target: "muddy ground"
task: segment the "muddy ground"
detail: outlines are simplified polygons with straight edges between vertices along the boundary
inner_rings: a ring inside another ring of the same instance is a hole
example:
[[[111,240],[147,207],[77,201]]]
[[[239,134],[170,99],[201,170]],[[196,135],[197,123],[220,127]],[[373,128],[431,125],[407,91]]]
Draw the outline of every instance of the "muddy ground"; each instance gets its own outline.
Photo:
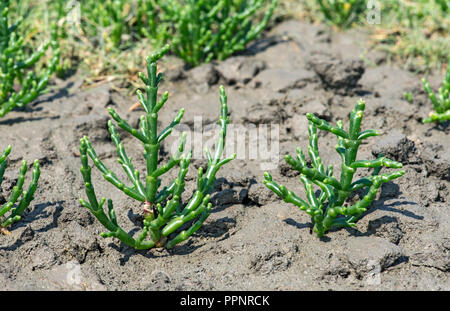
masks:
[[[357,228],[330,231],[323,240],[310,233],[309,216],[292,205],[282,202],[262,185],[263,171],[259,160],[236,159],[220,171],[213,195],[214,209],[204,225],[191,239],[171,250],[135,251],[113,239],[101,239],[102,225],[77,201],[85,195],[80,172],[79,139],[88,134],[102,161],[124,178],[107,130],[107,107],[113,107],[134,125],[143,111],[129,109],[137,100],[120,94],[111,85],[103,84],[87,89],[81,87],[81,79],[76,76],[65,81],[55,80],[51,92],[23,110],[12,112],[0,120],[0,149],[14,145],[1,191],[6,198],[16,180],[20,161],[39,159],[42,167],[40,183],[33,202],[21,221],[11,228],[11,236],[0,236],[0,285],[7,290],[66,289],[156,290],[450,290],[450,215],[448,198],[450,189],[450,153],[449,124],[424,125],[420,122],[432,108],[422,88],[419,76],[388,63],[384,53],[364,50],[366,35],[360,31],[333,33],[327,28],[289,20],[278,25],[245,52],[226,61],[185,70],[170,56],[161,65],[167,75],[160,91],[170,90],[171,97],[160,115],[161,129],[169,123],[179,108],[187,108],[182,124],[194,128],[194,116],[202,116],[203,125],[215,124],[219,113],[218,86],[224,84],[228,94],[231,124],[244,125],[279,124],[280,160],[270,171],[276,180],[303,196],[303,188],[296,173],[285,164],[282,156],[300,146],[305,149],[308,145],[306,112],[313,112],[333,123],[340,119],[348,123],[348,115],[358,98],[364,98],[367,103],[363,128],[379,129],[382,133],[361,146],[358,159],[372,159],[379,151],[404,164],[406,175],[383,186],[371,208],[357,223]],[[140,206],[104,181],[97,170],[92,171],[97,194],[113,199],[120,224],[134,234],[140,226]],[[334,149],[337,140],[333,135],[321,133],[319,139],[322,160],[333,165],[338,175],[340,159]],[[123,132],[122,139],[137,168],[144,169],[141,145]],[[196,169],[206,161],[195,159],[191,167],[184,200],[188,199],[194,189]],[[428,78],[436,90],[444,74],[437,72]],[[166,160],[172,145],[169,138],[161,157]],[[402,96],[407,90],[413,93],[414,102],[408,103]],[[367,174],[368,170],[360,170],[358,177]],[[174,176],[174,172],[166,176],[166,183]]]

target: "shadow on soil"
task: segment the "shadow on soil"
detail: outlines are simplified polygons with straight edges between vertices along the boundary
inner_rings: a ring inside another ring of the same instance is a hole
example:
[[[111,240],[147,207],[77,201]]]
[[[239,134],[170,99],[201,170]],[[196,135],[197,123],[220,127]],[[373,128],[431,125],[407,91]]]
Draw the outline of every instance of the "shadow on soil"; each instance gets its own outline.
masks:
[[[185,244],[175,246],[172,250],[160,249],[140,250],[136,250],[122,243],[119,247],[113,243],[107,245],[124,255],[120,260],[120,265],[122,266],[126,264],[132,256],[140,255],[146,258],[152,258],[169,257],[173,255],[187,255],[192,253],[203,246],[207,244],[207,242],[196,244],[204,238],[213,238],[217,242],[226,239],[230,236],[229,231],[236,226],[236,220],[229,217],[224,217],[207,224],[206,224],[199,229],[192,237],[197,237],[197,238],[188,240]],[[140,229],[136,228],[129,232],[130,235],[134,235]],[[184,225],[180,230],[187,230],[192,224]]]
[[[374,202],[374,206],[361,215],[360,219],[371,213],[372,213],[376,210],[383,210],[396,213],[400,213],[405,216],[419,220],[423,220],[425,218],[423,216],[417,215],[415,213],[405,210],[401,210],[393,207],[399,206],[410,205],[417,205],[417,202],[405,201],[397,201],[391,204],[386,205],[385,202],[389,200],[396,199],[402,194],[399,189],[398,185],[391,182],[384,184],[381,190],[380,199]],[[301,230],[302,229],[308,228],[310,234],[313,234],[312,227],[312,223],[299,223],[291,218],[288,218],[283,221],[287,224],[295,227]],[[397,222],[397,218],[388,216],[383,216],[377,220],[379,220],[380,224],[387,224],[393,222]],[[367,235],[362,233],[355,228],[343,228],[346,230],[352,235],[356,236]],[[322,237],[321,240],[324,241],[330,241],[331,239],[327,237]],[[341,230],[341,228],[330,229],[330,232]]]
[[[53,218],[51,223],[42,228],[30,230],[31,238],[35,235],[36,231],[38,233],[46,232],[57,227],[58,225],[58,220],[61,215],[62,211],[62,204],[66,201],[59,201],[55,202],[49,202],[41,204],[36,205],[32,212],[23,215],[23,221],[16,223],[10,230],[16,230],[19,228],[27,227],[29,224],[38,219],[42,219],[47,218],[50,216]],[[0,248],[0,250],[13,251],[17,249],[28,241],[23,241],[24,235],[28,235],[25,230],[18,239],[12,245],[5,247]],[[52,206],[56,206],[54,213],[44,212],[47,208]]]

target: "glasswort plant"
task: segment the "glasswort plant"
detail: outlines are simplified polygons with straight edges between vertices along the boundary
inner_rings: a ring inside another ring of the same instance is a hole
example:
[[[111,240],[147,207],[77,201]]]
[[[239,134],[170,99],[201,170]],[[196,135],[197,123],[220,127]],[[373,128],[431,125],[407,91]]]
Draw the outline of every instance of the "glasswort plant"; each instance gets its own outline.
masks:
[[[145,182],[141,182],[139,170],[135,169],[121,142],[115,126],[111,120],[108,123],[109,131],[119,157],[118,161],[122,166],[133,186],[127,186],[110,170],[100,161],[87,136],[81,139],[80,150],[82,167],[81,171],[85,184],[85,188],[88,201],[81,199],[81,204],[90,210],[94,215],[110,232],[100,234],[104,237],[116,237],[126,244],[137,249],[147,249],[155,247],[165,247],[169,249],[185,240],[198,230],[209,215],[212,207],[209,194],[215,182],[215,175],[222,166],[235,158],[235,154],[229,158],[221,159],[225,144],[226,130],[229,121],[228,117],[227,98],[224,88],[220,87],[221,114],[218,122],[221,128],[213,157],[207,149],[208,166],[205,173],[201,166],[198,171],[197,189],[187,204],[183,206],[180,199],[185,187],[185,178],[188,171],[192,153],[183,156],[186,139],[186,134],[182,136],[178,151],[166,164],[158,167],[158,157],[162,142],[180,121],[184,113],[184,108],[179,112],[171,124],[158,134],[157,129],[158,113],[168,99],[168,92],[164,93],[158,102],[157,96],[158,86],[162,77],[161,73],[157,74],[157,61],[167,53],[169,46],[165,46],[161,51],[147,58],[147,76],[140,72],[139,76],[146,86],[145,90],[146,95],[138,91],[139,102],[147,113],[140,118],[140,124],[138,130],[132,127],[111,108],[108,109],[111,117],[117,122],[118,126],[135,137],[143,144],[146,163],[146,171]],[[88,155],[105,179],[130,197],[143,203],[143,230],[136,239],[122,229],[118,223],[113,206],[112,200],[108,200],[108,210],[106,214],[103,208],[106,198],[98,201],[91,180],[91,168],[88,163]],[[180,166],[177,178],[172,183],[160,190],[161,181],[160,177],[176,166]],[[196,221],[188,229],[171,236],[178,228],[192,221]]]
[[[53,33],[51,42],[45,44],[39,49],[30,55],[26,55],[25,51],[24,38],[19,35],[17,28],[21,22],[20,20],[10,26],[8,17],[9,11],[9,0],[0,0],[0,117],[2,117],[16,107],[22,107],[34,100],[44,92],[50,77],[55,71],[59,61],[60,52],[58,43],[56,26],[53,26]],[[53,55],[46,69],[36,73],[30,70],[42,57],[45,53],[51,44],[53,51]],[[15,83],[20,83],[20,90],[15,90]]]
[[[364,101],[359,100],[350,115],[350,123],[349,130],[345,131],[342,121],[337,121],[337,126],[333,126],[311,113],[307,113],[306,117],[309,121],[309,146],[308,151],[311,161],[311,166],[308,165],[305,156],[300,148],[297,148],[297,160],[286,154],[285,161],[294,169],[300,172],[300,179],[304,186],[307,197],[307,202],[282,185],[277,184],[269,173],[264,174],[265,178],[263,182],[267,188],[274,192],[287,203],[292,203],[310,215],[314,226],[313,229],[320,238],[331,228],[340,227],[354,227],[357,220],[367,209],[374,199],[382,184],[402,176],[406,172],[402,170],[384,174],[379,174],[382,167],[395,168],[401,168],[403,164],[388,159],[381,155],[375,160],[356,160],[358,148],[363,140],[369,137],[379,135],[375,130],[360,131],[365,105]],[[338,139],[338,143],[335,148],[342,159],[341,175],[339,180],[333,176],[333,166],[329,165],[326,170],[319,155],[317,128],[335,134]],[[355,191],[364,189],[364,197],[356,203],[349,206],[345,204],[346,199]],[[353,182],[353,177],[358,168],[374,168],[372,175]],[[320,194],[316,195],[313,185],[320,187]]]
[[[37,187],[38,182],[40,175],[40,170],[39,161],[35,159],[32,172],[32,179],[27,191],[24,191],[23,187],[27,170],[27,161],[23,160],[19,172],[19,176],[16,184],[13,188],[10,198],[3,204],[1,201],[0,210],[0,234],[9,234],[8,227],[21,219],[21,216],[32,200]],[[5,171],[7,167],[7,158],[11,151],[12,147],[8,146],[0,156],[0,187],[2,183]],[[15,208],[14,206],[21,196],[23,197]]]
[[[429,117],[424,119],[423,123],[437,122],[435,121],[443,122],[450,119],[450,57],[447,66],[446,74],[443,81],[442,86],[438,91],[437,95],[434,93],[429,84],[424,77],[422,80],[423,86],[430,99],[433,104],[435,112],[430,112]]]
[[[173,37],[171,44],[175,53],[191,65],[196,66],[204,62],[208,62],[214,59],[223,60],[235,53],[244,49],[247,43],[255,39],[267,25],[279,0],[271,0],[271,4],[260,23],[254,24],[255,14],[264,4],[266,0],[188,0],[184,1],[174,0],[156,0],[160,13],[152,16],[159,21],[151,21],[147,36],[154,38],[160,38],[164,40]],[[154,27],[161,24],[168,25],[171,36],[167,36],[167,31],[161,32],[161,27]]]

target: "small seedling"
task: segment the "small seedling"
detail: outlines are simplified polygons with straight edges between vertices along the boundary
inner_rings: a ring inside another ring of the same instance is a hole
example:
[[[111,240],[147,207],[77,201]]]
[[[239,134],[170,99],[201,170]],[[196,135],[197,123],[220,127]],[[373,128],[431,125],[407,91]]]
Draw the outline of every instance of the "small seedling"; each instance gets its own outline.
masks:
[[[265,179],[263,183],[287,203],[292,203],[311,216],[314,231],[321,238],[329,229],[341,227],[354,227],[357,220],[367,209],[374,199],[382,184],[402,176],[406,172],[402,170],[384,174],[379,174],[382,167],[395,168],[401,168],[403,164],[388,159],[381,155],[375,160],[356,160],[358,148],[364,139],[379,135],[375,130],[359,131],[365,107],[364,101],[359,100],[350,115],[350,125],[348,131],[344,130],[343,121],[337,121],[337,126],[333,126],[311,113],[307,113],[306,117],[309,121],[309,146],[308,151],[311,161],[311,166],[308,165],[305,156],[300,148],[297,148],[297,160],[286,154],[285,161],[294,169],[300,172],[300,179],[304,186],[307,197],[307,202],[282,185],[277,184],[269,173],[264,173]],[[317,128],[335,134],[338,139],[336,150],[342,159],[341,175],[339,180],[333,176],[333,166],[329,165],[326,170],[319,155]],[[353,178],[358,168],[374,168],[372,175],[353,182]],[[365,192],[362,199],[351,205],[345,203],[352,193],[361,189]],[[319,186],[318,196],[312,185]]]
[[[188,0],[184,1],[174,0],[157,0],[159,14],[151,15],[158,21],[150,20],[147,36],[160,40],[172,40],[171,44],[175,53],[189,64],[195,66],[213,59],[223,60],[230,56],[234,53],[245,49],[246,44],[258,37],[267,25],[279,0],[272,0],[270,5],[260,23],[254,24],[255,14],[265,4],[265,0],[252,0],[248,1],[236,0]],[[161,32],[161,25],[168,25],[165,30]],[[167,37],[167,32],[172,35]]]
[[[428,123],[437,121],[442,122],[450,120],[450,59],[447,67],[446,74],[444,78],[442,86],[439,89],[437,95],[434,93],[429,84],[424,77],[422,80],[423,86],[430,99],[433,104],[435,112],[430,112],[429,117],[424,119],[422,123]]]
[[[366,1],[362,0],[318,0],[319,5],[322,12],[325,18],[330,24],[338,26],[340,28],[346,28],[351,26],[355,22],[359,19],[360,14],[366,9]]]
[[[36,190],[40,174],[40,168],[38,159],[34,163],[32,173],[32,179],[28,189],[28,191],[24,191],[23,187],[27,170],[27,161],[23,160],[21,165],[17,182],[13,189],[9,199],[5,203],[1,201],[0,210],[0,234],[8,235],[9,231],[6,229],[10,226],[21,219],[21,216],[30,204],[33,199],[33,196]],[[7,158],[11,151],[11,146],[8,146],[0,156],[0,188],[3,181],[3,177],[8,164],[7,163]],[[16,203],[21,196],[20,202],[15,206]]]
[[[406,100],[410,103],[414,102],[413,101],[413,96],[411,92],[405,92],[404,95],[405,100]]]
[[[9,0],[0,0],[0,103],[0,117],[2,117],[16,107],[23,107],[33,101],[44,92],[49,81],[50,76],[54,73],[59,62],[60,53],[56,26],[53,26],[52,42],[45,44],[31,55],[27,55],[23,37],[21,37],[17,30],[21,22],[21,20],[10,26],[8,16],[9,12]],[[46,69],[36,73],[30,70],[42,58],[51,44],[53,51],[53,55]]]
[[[178,151],[166,164],[158,167],[158,160],[161,144],[180,121],[184,113],[184,109],[181,110],[170,125],[158,134],[157,131],[158,113],[168,99],[168,92],[164,93],[158,102],[157,98],[158,86],[162,77],[161,73],[157,74],[157,62],[170,50],[168,45],[159,52],[147,58],[147,77],[142,72],[138,75],[145,85],[145,95],[138,90],[139,101],[146,113],[140,119],[140,124],[138,130],[132,127],[111,108],[108,109],[111,117],[117,122],[118,126],[136,138],[143,144],[146,167],[146,175],[143,183],[141,180],[139,170],[135,169],[120,140],[116,127],[110,119],[107,125],[119,157],[118,160],[133,185],[127,186],[110,170],[100,161],[87,136],[81,139],[80,151],[82,164],[81,171],[85,184],[86,193],[89,203],[81,198],[80,203],[90,210],[94,215],[110,232],[100,234],[104,237],[114,237],[119,239],[127,245],[139,249],[149,249],[155,247],[165,247],[169,249],[186,240],[200,228],[209,215],[212,207],[209,194],[215,182],[215,175],[222,166],[235,158],[235,154],[229,158],[221,159],[225,144],[226,130],[229,121],[228,116],[227,99],[224,88],[220,87],[221,114],[218,122],[221,128],[213,157],[207,149],[206,154],[209,163],[205,173],[201,166],[198,171],[197,189],[187,204],[183,206],[180,200],[185,186],[185,178],[188,171],[192,153],[183,154],[187,135],[182,136]],[[98,201],[91,180],[91,168],[88,163],[88,155],[105,179],[127,195],[136,200],[142,202],[143,229],[136,240],[118,224],[112,201],[108,199],[108,212],[104,212],[105,197]],[[178,176],[172,183],[160,190],[161,181],[160,177],[176,166],[180,166]],[[184,225],[190,225],[189,229],[180,232],[174,236],[172,234]]]

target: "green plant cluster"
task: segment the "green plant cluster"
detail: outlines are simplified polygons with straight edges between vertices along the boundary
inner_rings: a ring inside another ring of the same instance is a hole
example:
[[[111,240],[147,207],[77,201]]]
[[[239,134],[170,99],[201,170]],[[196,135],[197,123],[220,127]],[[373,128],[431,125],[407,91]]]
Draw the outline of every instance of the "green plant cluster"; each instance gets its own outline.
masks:
[[[352,26],[355,22],[359,21],[361,14],[365,11],[366,7],[366,0],[319,0],[317,1],[324,16],[328,23],[335,25],[341,28],[346,28]]]
[[[424,77],[422,80],[423,86],[430,99],[433,104],[434,108],[434,112],[430,112],[429,117],[423,120],[424,123],[437,122],[442,122],[450,120],[450,57],[449,59],[446,72],[442,85],[439,89],[437,94],[435,94],[428,83]]]
[[[40,168],[38,159],[34,163],[32,173],[32,179],[27,191],[23,189],[25,178],[27,171],[27,161],[23,160],[19,172],[19,176],[16,184],[13,188],[9,199],[4,203],[0,202],[0,203],[4,205],[0,205],[0,234],[9,234],[8,227],[14,223],[20,220],[23,213],[27,208],[32,200],[37,187],[38,182],[40,175]],[[7,162],[7,158],[13,148],[9,145],[0,156],[0,190],[3,180],[4,174],[8,164]],[[16,204],[20,197],[21,198],[18,204]]]
[[[11,25],[8,18],[9,12],[9,0],[1,0],[0,5],[0,105],[0,117],[2,117],[16,107],[23,107],[35,99],[45,91],[50,77],[55,71],[59,61],[60,51],[56,31],[55,25],[51,42],[45,44],[40,48],[31,54],[26,53],[26,47],[24,43],[24,39],[17,30],[20,24],[20,20]],[[33,66],[37,63],[48,49],[51,44],[53,51],[53,56],[46,69],[37,72],[32,71]],[[20,84],[20,90],[15,90],[15,83]]]
[[[388,51],[390,55],[402,61],[406,67],[419,71],[429,70],[434,67],[439,68],[446,62],[450,51],[450,23],[448,7],[448,0],[433,0],[399,1],[381,0],[381,12],[382,24],[373,26],[376,28],[375,34],[379,37],[375,41],[377,48]],[[383,33],[387,34],[384,37],[379,35]]]
[[[289,155],[285,155],[285,160],[292,168],[300,173],[300,180],[304,185],[307,201],[302,199],[282,185],[277,184],[269,173],[265,172],[263,184],[286,202],[294,204],[310,215],[314,226],[314,231],[321,238],[329,229],[343,227],[354,227],[357,220],[367,209],[374,199],[382,184],[402,176],[406,172],[402,170],[384,174],[380,174],[381,167],[396,168],[401,168],[403,164],[388,159],[381,155],[375,160],[356,160],[358,149],[364,139],[378,135],[375,130],[369,130],[361,131],[361,124],[365,107],[364,101],[359,100],[350,115],[350,123],[348,131],[345,130],[342,121],[338,121],[337,126],[332,125],[310,113],[306,115],[309,122],[309,145],[308,152],[311,162],[311,167],[307,162],[305,155],[299,147],[297,151],[297,158],[295,159]],[[334,134],[338,139],[336,149],[342,160],[340,180],[333,176],[333,166],[324,167],[322,160],[319,154],[317,128]],[[358,168],[374,168],[372,175],[353,181],[354,176]],[[354,191],[363,191],[363,198],[351,205],[347,205],[346,201]],[[315,193],[314,185],[320,188],[319,195]]]
[[[105,78],[111,75],[127,83],[139,70],[137,63],[146,49],[155,51],[170,43],[173,53],[182,58],[193,67],[213,59],[223,59],[240,50],[248,43],[257,37],[267,25],[279,0],[185,0],[110,0],[100,1],[90,0],[76,1],[54,0],[43,1],[33,0],[22,0],[11,4],[11,11],[16,18],[31,15],[35,18],[24,18],[24,28],[36,34],[37,39],[30,41],[32,51],[37,48],[38,43],[45,39],[49,32],[47,20],[58,21],[60,42],[63,61],[57,69],[57,76],[63,77],[80,68],[89,73],[86,82],[91,83],[100,76]]]
[[[133,27],[136,21],[133,17],[137,15],[132,7],[133,1],[125,0],[106,0],[102,1],[90,0],[80,2],[80,25],[84,33],[87,38],[93,38],[97,45],[103,45],[108,50],[123,48],[132,43]],[[138,6],[134,8],[136,10],[142,7]],[[128,41],[125,37],[128,36]]]
[[[151,16],[157,20],[151,22],[147,35],[160,41],[169,41],[173,47],[174,53],[191,65],[196,66],[204,62],[208,62],[213,59],[223,60],[235,53],[244,49],[248,43],[256,38],[267,25],[279,0],[271,0],[271,4],[260,22],[254,25],[254,15],[262,8],[266,1],[260,0],[156,0],[159,9],[158,14]],[[154,25],[167,25],[163,31]]]
[[[147,249],[155,247],[165,247],[169,249],[185,240],[199,229],[209,215],[212,206],[209,193],[214,185],[216,174],[221,167],[235,158],[235,154],[229,158],[221,159],[225,144],[226,130],[228,122],[227,98],[223,87],[220,88],[221,115],[218,121],[221,128],[213,157],[207,149],[208,166],[205,172],[201,166],[198,171],[197,189],[187,204],[183,206],[180,200],[185,186],[185,179],[191,159],[191,151],[187,155],[183,154],[187,135],[183,134],[178,151],[166,164],[158,167],[158,161],[161,144],[180,121],[184,113],[184,108],[179,112],[171,124],[158,134],[157,130],[158,114],[160,110],[168,100],[168,92],[164,93],[161,98],[157,99],[158,86],[163,75],[157,73],[157,61],[168,51],[169,45],[147,59],[147,77],[142,72],[139,76],[145,85],[145,95],[138,90],[139,101],[146,113],[140,119],[140,125],[138,129],[132,127],[110,107],[109,112],[120,128],[131,134],[143,144],[146,167],[145,183],[141,181],[139,171],[135,169],[121,142],[115,125],[110,120],[108,125],[112,140],[116,147],[120,162],[133,186],[127,186],[110,170],[100,161],[87,136],[81,139],[80,149],[82,166],[81,170],[85,184],[88,201],[80,200],[81,204],[90,210],[94,215],[110,232],[102,233],[102,237],[116,237],[126,244],[137,249]],[[108,213],[104,212],[105,197],[98,201],[91,179],[91,168],[88,163],[88,157],[90,157],[105,179],[127,195],[143,204],[143,229],[136,240],[121,228],[117,221],[112,201],[108,199]],[[162,176],[176,166],[180,167],[177,178],[167,186],[160,190]],[[184,225],[193,222],[188,229],[171,236]]]

